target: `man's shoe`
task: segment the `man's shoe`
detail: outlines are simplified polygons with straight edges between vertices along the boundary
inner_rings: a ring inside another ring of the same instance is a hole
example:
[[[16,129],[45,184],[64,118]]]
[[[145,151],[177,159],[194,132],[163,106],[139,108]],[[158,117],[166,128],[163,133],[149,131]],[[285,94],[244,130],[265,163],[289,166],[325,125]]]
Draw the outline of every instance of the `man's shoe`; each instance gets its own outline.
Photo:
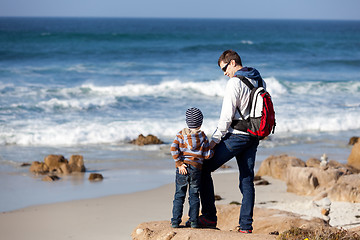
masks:
[[[238,228],[237,226],[236,231],[240,233],[251,234],[252,232],[252,230],[247,230],[241,229],[239,226]]]
[[[217,223],[218,222],[209,220],[202,215],[198,218],[198,223],[200,227],[205,228],[216,228]]]

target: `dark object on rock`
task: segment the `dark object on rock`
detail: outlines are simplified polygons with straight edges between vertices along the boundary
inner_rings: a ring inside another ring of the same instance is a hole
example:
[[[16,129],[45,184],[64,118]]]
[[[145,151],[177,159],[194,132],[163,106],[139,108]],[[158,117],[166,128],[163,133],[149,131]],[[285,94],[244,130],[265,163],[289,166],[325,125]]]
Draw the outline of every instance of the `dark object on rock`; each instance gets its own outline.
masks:
[[[218,195],[215,195],[215,201],[223,200],[222,199],[222,197]]]
[[[256,180],[255,185],[269,185],[270,183],[268,181],[264,180],[259,180],[261,181],[257,181]]]
[[[279,235],[279,232],[278,231],[274,231],[269,233],[271,235]]]
[[[101,181],[103,180],[103,176],[101,174],[97,173],[91,173],[89,177],[89,180],[92,181]]]
[[[359,138],[360,137],[354,137],[356,136],[352,137],[351,137],[348,143],[348,145],[353,145],[357,143]]]
[[[27,167],[32,165],[29,163],[23,163],[19,166],[22,167]]]
[[[51,182],[56,181],[61,179],[57,176],[55,175],[54,175],[49,175],[45,176],[42,180],[43,181],[49,181]]]
[[[254,175],[254,181],[258,181],[262,179],[261,176],[256,175],[255,177]]]
[[[147,136],[146,137],[141,134],[140,134],[137,139],[134,140],[129,143],[133,144],[140,145],[140,146],[154,144],[163,144],[163,141],[162,141],[158,138],[155,136],[150,134]]]
[[[236,201],[233,201],[228,204],[233,205],[240,205],[242,204]]]

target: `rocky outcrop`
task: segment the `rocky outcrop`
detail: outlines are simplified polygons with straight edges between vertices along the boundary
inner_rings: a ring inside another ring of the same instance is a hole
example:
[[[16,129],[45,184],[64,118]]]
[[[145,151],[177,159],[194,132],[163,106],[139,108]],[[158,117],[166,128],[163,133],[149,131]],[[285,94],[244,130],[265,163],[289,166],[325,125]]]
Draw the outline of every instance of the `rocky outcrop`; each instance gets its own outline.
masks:
[[[146,136],[146,137],[141,134],[140,134],[137,139],[134,140],[130,142],[130,143],[142,146],[144,145],[157,144],[163,144],[163,141],[162,141],[158,138],[156,136],[149,134],[151,135]]]
[[[72,155],[70,159],[70,163],[63,155],[49,155],[44,158],[44,162],[42,162],[34,161],[31,165],[29,169],[29,171],[37,174],[46,174],[50,173],[52,174],[56,173],[57,174],[70,174],[76,172],[85,172],[85,169],[86,170],[84,165],[83,156],[79,155]]]
[[[170,221],[163,221],[143,223],[136,227],[132,233],[132,239],[137,240],[168,239],[187,239],[200,240],[204,239],[221,240],[225,239],[229,240],[236,239],[275,240],[277,234],[285,231],[293,227],[310,228],[329,228],[322,219],[316,218],[309,220],[302,219],[299,215],[292,213],[273,209],[257,208],[254,209],[254,220],[253,224],[254,230],[254,234],[240,234],[234,231],[238,223],[238,219],[240,206],[232,205],[217,205],[218,226],[217,224],[218,229],[198,229],[182,228],[174,229],[170,227]]]
[[[360,141],[356,142],[353,147],[349,157],[348,158],[348,164],[351,166],[355,167],[356,169],[360,169]]]
[[[294,167],[296,166],[300,167],[304,167],[307,165],[300,159],[285,154],[283,155],[275,156],[271,156],[264,160],[261,165],[256,175],[261,176],[266,176],[264,175],[270,176],[274,178],[286,181],[287,177],[287,168],[290,166]]]
[[[305,163],[296,158],[285,155],[281,155],[279,156],[271,156],[262,163],[257,174],[257,175],[262,176],[266,175],[283,180],[287,185],[287,191],[297,194],[314,196],[318,195],[327,196],[333,201],[360,202],[360,177],[359,170],[349,165],[339,163],[333,160],[329,161],[324,157],[321,161],[316,159],[310,159]]]

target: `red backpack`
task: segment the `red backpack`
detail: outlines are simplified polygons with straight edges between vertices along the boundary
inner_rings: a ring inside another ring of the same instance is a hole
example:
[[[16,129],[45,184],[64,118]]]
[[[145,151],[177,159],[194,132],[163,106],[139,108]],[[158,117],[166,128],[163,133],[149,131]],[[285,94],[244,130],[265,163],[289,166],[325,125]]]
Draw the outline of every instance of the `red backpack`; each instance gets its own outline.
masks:
[[[249,118],[245,119],[241,112],[239,108],[238,109],[242,120],[233,120],[231,126],[233,128],[242,131],[248,132],[252,136],[257,138],[261,140],[266,137],[271,133],[274,133],[276,124],[275,119],[275,113],[273,105],[270,94],[265,90],[263,86],[262,81],[259,80],[258,87],[254,87],[246,77],[238,75],[240,76],[234,76],[237,77],[245,84],[249,87],[251,91],[249,103],[249,110],[250,108]]]

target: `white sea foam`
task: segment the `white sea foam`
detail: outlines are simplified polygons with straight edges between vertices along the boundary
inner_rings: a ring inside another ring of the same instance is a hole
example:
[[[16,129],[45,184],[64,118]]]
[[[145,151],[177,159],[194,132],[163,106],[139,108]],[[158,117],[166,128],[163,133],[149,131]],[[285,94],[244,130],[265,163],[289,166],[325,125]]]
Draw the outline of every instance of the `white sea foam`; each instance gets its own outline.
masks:
[[[203,102],[197,100],[206,117],[203,128],[208,135],[212,134],[216,127],[220,112],[221,101],[226,83],[226,78],[222,78],[208,81],[193,81],[183,82],[176,79],[153,84],[140,83],[117,86],[98,86],[94,84],[86,84],[76,87],[61,88],[35,87],[19,87],[9,84],[0,88],[1,99],[0,134],[0,145],[12,144],[25,145],[72,145],[95,144],[110,144],[128,141],[135,138],[140,134],[153,134],[165,139],[171,139],[185,125],[182,110],[169,111],[171,106],[164,104],[161,109],[146,108],[138,111],[137,106],[159,98],[171,103],[180,101],[184,109],[194,102],[185,102],[189,95]],[[351,82],[345,83],[332,82],[322,83],[304,82],[292,83],[281,81],[273,77],[265,78],[268,90],[271,94],[274,102],[277,122],[276,133],[279,136],[290,133],[299,134],[306,132],[318,133],[325,132],[355,130],[360,130],[360,102],[358,96],[360,83]],[[125,98],[121,103],[118,107],[118,98]],[[93,108],[97,109],[96,113],[91,112]],[[158,113],[155,118],[154,112]]]

